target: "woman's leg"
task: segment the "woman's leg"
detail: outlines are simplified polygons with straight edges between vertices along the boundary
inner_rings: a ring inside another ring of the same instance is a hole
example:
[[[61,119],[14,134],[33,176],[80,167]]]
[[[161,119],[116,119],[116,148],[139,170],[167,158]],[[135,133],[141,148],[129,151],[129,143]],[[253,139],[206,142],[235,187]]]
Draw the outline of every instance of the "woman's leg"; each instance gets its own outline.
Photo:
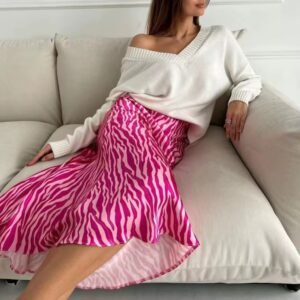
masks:
[[[48,254],[40,267],[30,281],[21,295],[16,300],[62,300],[66,297],[70,296],[77,284],[97,269],[116,254],[125,244],[121,244],[107,247],[88,246],[84,245],[70,244],[64,244],[50,249]]]
[[[68,300],[71,295],[75,289],[74,287],[73,289],[72,289],[69,291],[65,293],[61,296],[58,298],[56,299],[59,300]]]

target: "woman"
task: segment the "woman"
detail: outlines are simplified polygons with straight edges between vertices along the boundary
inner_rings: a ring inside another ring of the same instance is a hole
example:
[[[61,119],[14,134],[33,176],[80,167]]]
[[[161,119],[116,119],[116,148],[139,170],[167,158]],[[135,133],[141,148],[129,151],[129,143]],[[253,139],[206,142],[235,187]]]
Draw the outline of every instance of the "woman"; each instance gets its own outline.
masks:
[[[98,288],[116,289],[158,277],[176,268],[201,244],[193,232],[171,169],[183,158],[185,147],[203,135],[207,129],[215,97],[230,86],[229,76],[236,84],[228,104],[226,131],[228,137],[239,138],[244,125],[248,105],[260,92],[260,77],[255,74],[235,40],[222,26],[203,27],[198,24],[198,16],[202,15],[209,2],[202,0],[155,0],[151,2],[149,35],[139,34],[132,38],[122,63],[122,73],[119,81],[101,108],[71,135],[62,140],[49,143],[26,165],[30,166],[41,160],[50,160],[82,149],[79,153],[60,165],[47,168],[18,183],[0,197],[0,226],[1,231],[0,254],[11,259],[11,266],[17,273],[28,271],[35,274],[18,300],[33,299],[68,299],[76,287],[85,289]],[[223,57],[218,54],[210,64],[202,59],[206,52],[212,52],[207,47],[210,41],[219,41],[227,50]],[[203,78],[204,63],[211,72],[216,66],[219,70]],[[225,64],[217,60],[221,57],[225,58]],[[216,78],[218,84],[212,82]]]

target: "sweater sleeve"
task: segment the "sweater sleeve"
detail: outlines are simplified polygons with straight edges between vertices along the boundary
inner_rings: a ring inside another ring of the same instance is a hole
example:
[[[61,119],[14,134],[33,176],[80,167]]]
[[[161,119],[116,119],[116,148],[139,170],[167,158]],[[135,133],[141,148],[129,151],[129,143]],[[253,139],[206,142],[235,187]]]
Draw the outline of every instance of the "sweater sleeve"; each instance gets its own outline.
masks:
[[[226,72],[229,73],[233,86],[229,100],[228,105],[234,100],[238,100],[248,103],[255,99],[261,92],[262,86],[261,76],[255,73],[240,45],[231,30],[224,26],[226,38],[225,53],[225,64]]]
[[[96,137],[98,128],[104,118],[105,114],[112,106],[114,101],[110,100],[105,102],[96,112],[93,116],[87,117],[84,121],[83,125],[76,128],[72,134],[67,134],[65,138],[61,140],[50,142],[48,142],[51,148],[55,158],[57,158],[69,154],[73,153],[84,147],[88,146],[93,140]]]

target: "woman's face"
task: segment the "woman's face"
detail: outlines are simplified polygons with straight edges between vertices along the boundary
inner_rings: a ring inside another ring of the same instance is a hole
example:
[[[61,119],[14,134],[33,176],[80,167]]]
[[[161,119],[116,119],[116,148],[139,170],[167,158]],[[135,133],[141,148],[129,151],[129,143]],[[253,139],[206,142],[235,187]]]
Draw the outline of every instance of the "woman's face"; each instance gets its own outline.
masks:
[[[199,16],[203,15],[207,5],[208,5],[209,1],[210,0],[182,0],[182,6],[183,12],[185,15],[192,16]]]

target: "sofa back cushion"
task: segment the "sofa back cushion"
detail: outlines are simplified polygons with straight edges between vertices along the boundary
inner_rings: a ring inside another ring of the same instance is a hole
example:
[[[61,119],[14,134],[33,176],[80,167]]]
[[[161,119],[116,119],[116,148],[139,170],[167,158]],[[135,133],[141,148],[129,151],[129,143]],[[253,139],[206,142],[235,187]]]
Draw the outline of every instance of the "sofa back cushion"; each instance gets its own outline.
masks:
[[[121,67],[121,61],[124,56],[131,37],[120,37],[116,38],[106,37],[71,37],[64,34],[56,33],[54,38],[57,51],[57,72],[62,108],[63,124],[83,123],[85,118],[94,114],[98,108],[102,105],[109,94],[111,89],[115,87],[120,77]],[[230,96],[231,87],[216,103],[211,123],[214,125],[223,126],[228,100]],[[244,34],[245,29],[241,29],[233,31],[234,36],[238,39]]]
[[[120,73],[121,61],[126,51],[127,45],[129,41],[129,37],[122,38],[100,37],[95,38],[91,37],[69,37],[63,34],[55,33],[55,43],[57,51],[57,73],[61,100],[63,123],[66,124],[83,123],[85,118],[94,114],[98,108],[102,105],[109,94],[110,90],[116,85],[120,77]]]
[[[61,124],[61,112],[57,81],[56,72],[56,55],[54,42],[53,38],[46,39],[31,38],[33,39],[0,40],[0,121],[39,121],[53,124],[57,126]]]

